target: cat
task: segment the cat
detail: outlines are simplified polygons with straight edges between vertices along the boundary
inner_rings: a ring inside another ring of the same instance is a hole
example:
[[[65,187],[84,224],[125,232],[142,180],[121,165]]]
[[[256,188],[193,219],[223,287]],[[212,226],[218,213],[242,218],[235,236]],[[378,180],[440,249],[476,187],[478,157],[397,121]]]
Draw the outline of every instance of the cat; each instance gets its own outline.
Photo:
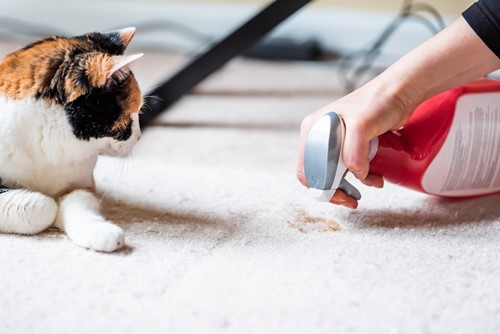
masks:
[[[0,233],[36,234],[53,225],[65,232],[72,241],[79,246],[98,251],[111,252],[123,247],[125,243],[123,230],[105,219],[99,212],[99,201],[96,196],[93,172],[99,155],[126,156],[140,137],[139,116],[143,101],[139,86],[129,66],[143,54],[123,55],[135,32],[135,27],[104,33],[93,32],[73,37],[54,36],[39,40],[7,55],[0,63]]]

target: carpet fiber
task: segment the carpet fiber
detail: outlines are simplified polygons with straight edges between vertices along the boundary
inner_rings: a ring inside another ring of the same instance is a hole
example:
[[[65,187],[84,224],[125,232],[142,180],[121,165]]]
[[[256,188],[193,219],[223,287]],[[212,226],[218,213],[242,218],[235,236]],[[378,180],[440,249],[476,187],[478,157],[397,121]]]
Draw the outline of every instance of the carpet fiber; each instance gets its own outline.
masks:
[[[499,196],[493,196],[472,200],[450,201],[427,196],[389,184],[382,191],[358,185],[363,196],[359,209],[354,211],[314,201],[295,178],[299,123],[304,116],[341,95],[334,69],[328,66],[271,63],[237,59],[148,127],[129,159],[103,158],[99,160],[95,175],[105,215],[125,230],[127,247],[114,254],[97,253],[77,247],[55,228],[33,237],[0,234],[0,333],[155,333],[308,333],[498,333],[500,329],[500,218]],[[182,62],[179,57],[150,53],[136,65],[135,72],[145,92]]]

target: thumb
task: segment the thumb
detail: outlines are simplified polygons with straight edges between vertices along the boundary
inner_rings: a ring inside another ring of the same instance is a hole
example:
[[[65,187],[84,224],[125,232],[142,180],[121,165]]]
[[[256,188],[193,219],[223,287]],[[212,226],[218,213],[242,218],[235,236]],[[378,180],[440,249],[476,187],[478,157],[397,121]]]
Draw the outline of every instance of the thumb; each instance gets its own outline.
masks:
[[[368,158],[369,154],[369,140],[362,135],[365,132],[346,125],[346,132],[343,150],[343,160],[345,165],[358,179],[363,180],[367,177],[369,170],[369,162]]]

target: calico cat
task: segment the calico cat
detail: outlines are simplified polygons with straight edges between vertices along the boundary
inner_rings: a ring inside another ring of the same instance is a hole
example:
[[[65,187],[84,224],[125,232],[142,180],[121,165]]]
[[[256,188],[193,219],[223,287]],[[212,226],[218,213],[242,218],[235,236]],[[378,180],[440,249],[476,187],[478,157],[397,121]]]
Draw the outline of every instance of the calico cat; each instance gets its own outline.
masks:
[[[106,33],[89,33],[71,38],[55,36],[36,41],[21,49],[7,55],[0,64],[0,233],[35,234],[53,225],[64,231],[77,245],[99,251],[111,252],[124,246],[124,233],[119,227],[109,222],[99,214],[99,202],[94,193],[95,186],[93,172],[98,155],[125,156],[141,136],[138,117],[143,101],[138,84],[129,68],[131,63],[143,54],[124,56],[124,52],[135,33],[135,28],[128,28]]]

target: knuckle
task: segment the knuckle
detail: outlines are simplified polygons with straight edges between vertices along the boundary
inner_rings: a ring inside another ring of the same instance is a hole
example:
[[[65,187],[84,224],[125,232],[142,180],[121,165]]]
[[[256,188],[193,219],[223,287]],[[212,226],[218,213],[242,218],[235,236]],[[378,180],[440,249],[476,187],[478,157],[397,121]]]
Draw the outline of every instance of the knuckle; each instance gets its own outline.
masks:
[[[314,114],[310,114],[303,118],[303,119],[301,123],[301,132],[304,133],[308,131],[314,124],[318,117]]]

